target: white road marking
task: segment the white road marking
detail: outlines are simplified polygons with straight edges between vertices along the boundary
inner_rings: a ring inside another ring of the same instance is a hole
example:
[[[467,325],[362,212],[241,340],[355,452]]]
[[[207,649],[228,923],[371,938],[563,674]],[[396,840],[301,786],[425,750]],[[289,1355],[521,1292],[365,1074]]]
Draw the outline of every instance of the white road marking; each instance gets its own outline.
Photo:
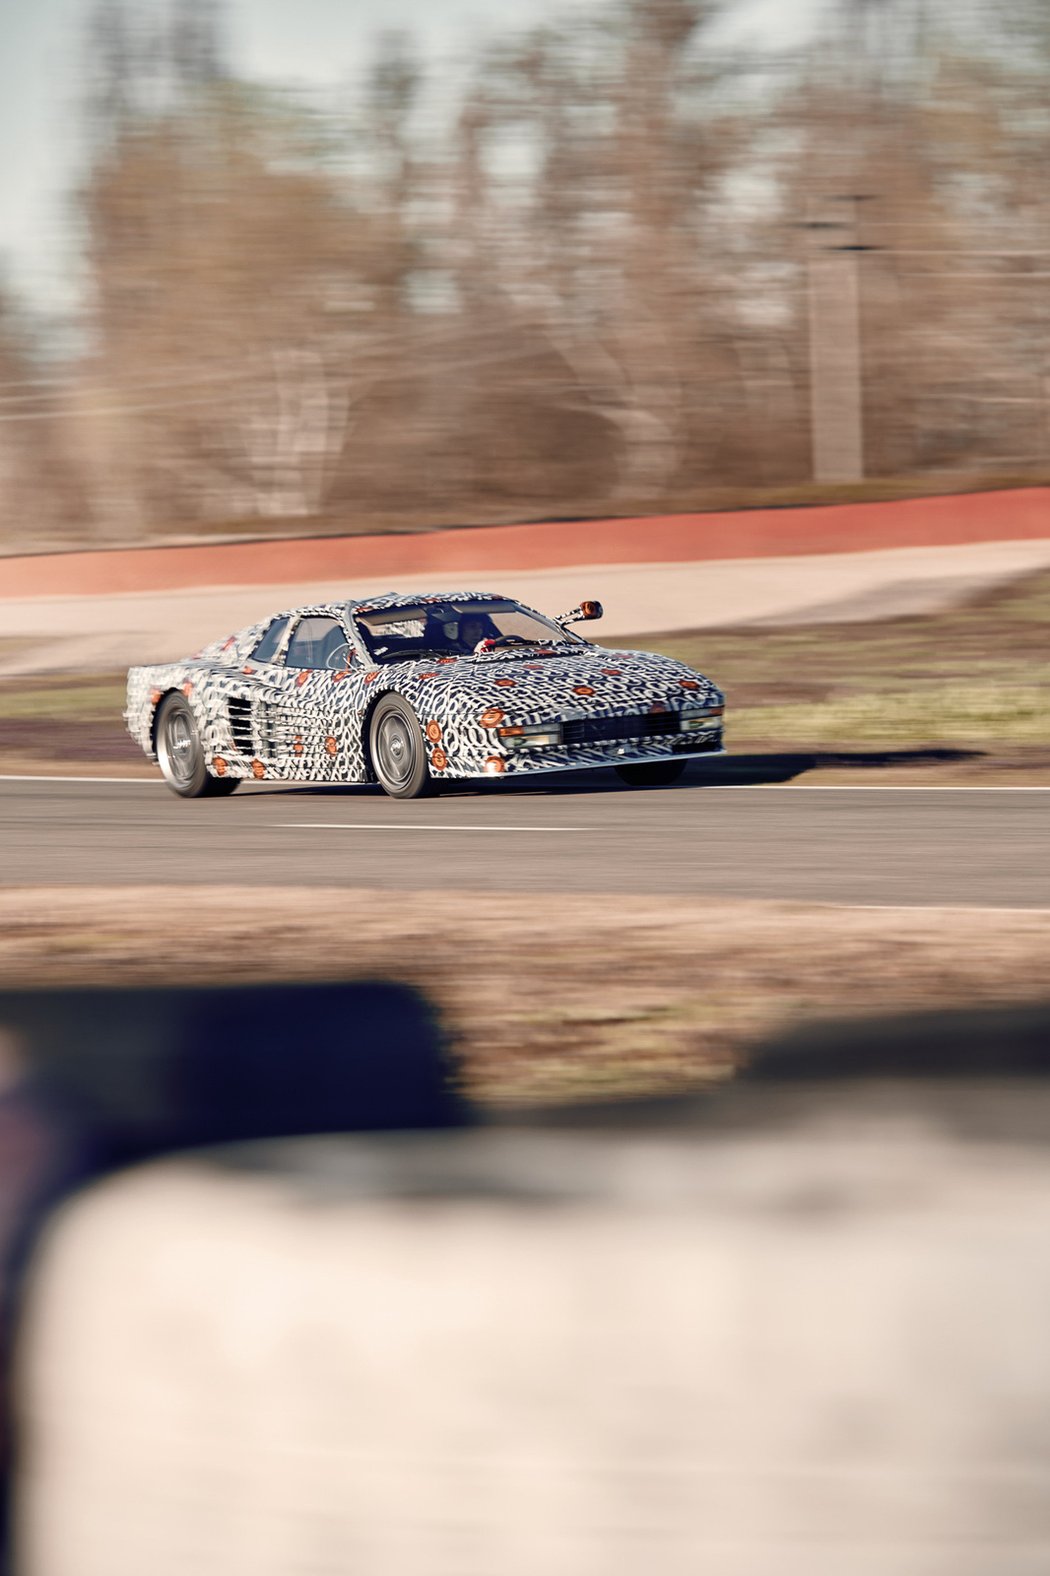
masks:
[[[163,778],[90,776],[67,776],[55,774],[28,775],[24,774],[6,774],[0,774],[0,781],[36,783],[108,784],[134,784],[156,786],[166,786]]]
[[[482,832],[527,833],[579,833],[588,830],[582,827],[536,826],[519,826],[502,824],[484,825],[464,825],[416,822],[320,823],[311,821],[304,823],[277,823],[278,827],[286,829],[371,830],[461,832],[465,833]]]
[[[1050,916],[1050,908],[1043,906],[1030,906],[1002,905],[991,903],[986,905],[941,903],[937,904],[899,903],[838,903],[821,905],[846,910],[906,912],[923,911],[934,912],[969,913],[985,915],[992,913],[1022,916]]]
[[[804,792],[981,793],[1050,793],[1050,784],[1010,785],[961,785],[868,783],[860,784],[766,783],[712,783],[694,785],[717,791],[762,792],[773,791]],[[0,782],[87,784],[124,784],[167,786],[162,777],[118,777],[77,775],[0,773]],[[261,786],[268,790],[299,788],[312,786],[332,788],[362,786],[351,784],[320,783],[311,784],[271,779]],[[479,778],[477,782],[486,782],[490,779]]]
[[[958,792],[969,793],[1050,793],[1050,784],[1012,785],[998,785],[876,784],[825,784],[765,783],[728,785],[733,787],[762,789],[775,788],[780,790],[810,792],[866,792],[921,793],[925,792],[948,793]],[[715,788],[722,785],[710,784]]]

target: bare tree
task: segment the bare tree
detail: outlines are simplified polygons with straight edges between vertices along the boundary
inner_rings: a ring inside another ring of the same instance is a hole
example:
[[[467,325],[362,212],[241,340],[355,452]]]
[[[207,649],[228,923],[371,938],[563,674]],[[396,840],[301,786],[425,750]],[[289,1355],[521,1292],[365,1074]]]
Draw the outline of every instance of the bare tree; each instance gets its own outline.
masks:
[[[40,336],[11,289],[0,278],[0,539],[24,547],[49,544],[71,528],[86,523],[74,513],[75,488],[61,415],[64,386],[62,376],[49,372],[40,356]]]
[[[718,41],[728,0],[617,0],[480,46],[441,135],[433,94],[410,37],[386,33],[341,112],[237,79],[228,62],[221,0],[172,0],[160,11],[100,0],[84,70],[90,164],[79,205],[87,284],[76,364],[30,407],[0,407],[0,508],[8,522],[29,467],[51,499],[60,474],[78,513],[119,537],[241,517],[497,518],[679,507],[809,482],[814,312],[806,287],[814,253],[835,247],[856,284],[858,341],[852,376],[868,476],[1037,474],[1050,448],[1050,309],[1043,285],[1050,215],[1042,177],[1050,144],[1045,98],[1050,51],[1044,4],[1013,0],[1005,12],[979,0],[837,0],[799,57],[736,54]],[[21,366],[13,332],[0,319],[0,369]]]
[[[107,404],[125,405],[135,461],[126,481],[146,515],[176,517],[198,492],[214,511],[295,514],[315,512],[323,499],[328,469],[341,448],[348,401],[349,358],[346,346],[355,272],[375,272],[376,250],[368,217],[353,212],[342,191],[324,172],[295,163],[295,138],[260,103],[221,91],[191,117],[157,117],[123,134],[93,173],[83,194],[92,294],[93,353],[82,368],[82,383],[103,384]],[[135,391],[152,383],[164,391],[143,402]]]

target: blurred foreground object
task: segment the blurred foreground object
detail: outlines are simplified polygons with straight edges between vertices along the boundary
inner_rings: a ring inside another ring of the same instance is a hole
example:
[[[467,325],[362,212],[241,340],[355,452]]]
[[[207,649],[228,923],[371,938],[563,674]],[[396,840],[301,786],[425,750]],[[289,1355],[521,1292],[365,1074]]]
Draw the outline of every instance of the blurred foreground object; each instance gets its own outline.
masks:
[[[1036,1078],[903,1081],[862,1076],[839,1083],[787,1046],[782,1073],[673,1113],[674,1124],[293,1141],[165,1162],[104,1184],[69,1207],[49,1238],[33,1291],[21,1382],[26,1446],[20,1496],[21,1576],[269,1576],[329,1572],[474,1576],[714,1571],[728,1576],[1019,1576],[1050,1565],[1050,1272],[1045,1251],[1050,1210],[1050,1086]]]
[[[87,989],[0,992],[0,1574],[9,1570],[8,1489],[12,1463],[21,1459],[23,1442],[12,1420],[11,1355],[27,1322],[23,1302],[26,1274],[50,1213],[74,1189],[132,1162],[205,1145],[310,1133],[446,1127],[468,1120],[469,1110],[453,1088],[454,1067],[439,1024],[425,999],[399,984],[367,983],[131,990]]]
[[[13,1452],[9,1384],[20,1288],[40,1225],[54,1203],[93,1172],[90,1139],[69,1124],[61,1107],[39,1088],[29,1071],[23,1038],[0,1022],[0,1576],[7,1571],[9,1498],[7,1490]]]

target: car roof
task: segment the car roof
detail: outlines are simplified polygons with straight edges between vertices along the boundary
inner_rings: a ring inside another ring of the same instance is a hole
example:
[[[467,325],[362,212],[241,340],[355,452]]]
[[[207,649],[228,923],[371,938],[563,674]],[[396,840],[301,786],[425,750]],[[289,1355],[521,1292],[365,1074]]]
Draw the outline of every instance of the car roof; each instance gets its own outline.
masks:
[[[401,607],[414,608],[429,604],[442,605],[453,602],[503,603],[516,600],[498,593],[466,591],[450,591],[441,593],[423,593],[413,594],[389,592],[366,598],[301,605],[290,609],[285,609],[256,625],[250,626],[250,630],[260,629],[275,619],[296,619],[304,617],[337,617],[343,614],[365,613]]]
[[[346,604],[350,611],[364,613],[397,607],[416,607],[420,605],[467,601],[476,602],[499,602],[514,600],[498,593],[469,591],[448,591],[439,593],[420,593],[414,594],[390,592],[357,600],[351,599]]]

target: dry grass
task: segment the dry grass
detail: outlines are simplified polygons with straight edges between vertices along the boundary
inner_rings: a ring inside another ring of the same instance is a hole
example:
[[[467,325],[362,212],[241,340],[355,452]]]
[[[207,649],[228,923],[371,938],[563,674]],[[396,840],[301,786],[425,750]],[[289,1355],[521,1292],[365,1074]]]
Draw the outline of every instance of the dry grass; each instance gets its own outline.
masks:
[[[995,754],[1050,744],[1050,572],[1040,572],[984,594],[963,606],[936,614],[821,626],[731,630],[636,637],[638,645],[665,652],[717,676],[731,700],[734,743],[748,748],[913,747],[964,746]]]
[[[1022,1004],[1046,992],[1050,913],[902,909],[877,912],[827,906],[759,902],[569,896],[446,896],[367,890],[325,891],[262,889],[141,888],[100,892],[75,889],[0,892],[0,985],[31,986],[387,977],[415,984],[437,1004],[457,1038],[469,1093],[488,1105],[567,1101],[689,1090],[729,1077],[770,1034],[813,1021],[928,1009]]]

